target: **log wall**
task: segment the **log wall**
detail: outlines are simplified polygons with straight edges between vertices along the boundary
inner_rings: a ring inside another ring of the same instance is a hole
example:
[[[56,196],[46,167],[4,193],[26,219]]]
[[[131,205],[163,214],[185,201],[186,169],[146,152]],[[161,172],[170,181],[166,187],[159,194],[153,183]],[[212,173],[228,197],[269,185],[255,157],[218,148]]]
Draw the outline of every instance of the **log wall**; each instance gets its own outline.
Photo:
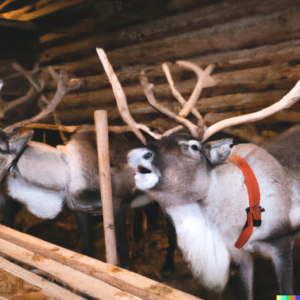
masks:
[[[80,124],[93,122],[93,112],[98,109],[108,110],[109,125],[122,124],[110,85],[94,48],[99,47],[104,49],[127,95],[130,109],[136,120],[161,129],[169,128],[172,123],[148,105],[138,79],[139,71],[145,70],[150,82],[155,83],[155,94],[158,100],[171,109],[176,111],[178,107],[172,96],[161,67],[162,63],[166,61],[173,63],[177,60],[188,60],[205,67],[209,64],[216,65],[213,73],[214,85],[204,88],[197,106],[209,125],[227,116],[233,116],[258,110],[277,101],[292,88],[300,78],[299,66],[300,60],[300,3],[296,0],[279,1],[275,0],[260,1],[256,0],[245,1],[225,0],[209,5],[205,1],[197,7],[194,2],[182,10],[168,10],[157,19],[146,20],[128,19],[122,17],[122,11],[106,23],[87,17],[87,13],[83,13],[84,18],[62,28],[55,28],[45,31],[39,36],[40,48],[39,62],[43,66],[51,65],[57,70],[67,67],[70,78],[75,78],[81,82],[81,88],[65,96],[57,109],[63,124]],[[264,138],[269,138],[292,124],[300,121],[300,103],[291,108],[252,125],[232,128],[227,131],[259,143]],[[196,81],[194,74],[173,65],[171,69],[178,90],[187,98],[192,91]],[[47,84],[49,98],[55,93],[55,82]],[[53,122],[49,116],[44,122]]]

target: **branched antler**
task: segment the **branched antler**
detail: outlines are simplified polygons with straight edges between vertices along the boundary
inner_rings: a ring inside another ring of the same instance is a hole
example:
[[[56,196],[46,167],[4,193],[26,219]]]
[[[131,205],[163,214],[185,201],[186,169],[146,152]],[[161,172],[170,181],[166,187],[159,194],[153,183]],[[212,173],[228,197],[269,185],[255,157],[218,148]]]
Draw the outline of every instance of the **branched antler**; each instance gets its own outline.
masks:
[[[48,103],[48,101],[45,96],[42,92],[44,89],[46,81],[45,75],[45,71],[46,69],[43,70],[40,75],[38,80],[37,82],[31,73],[33,72],[27,72],[22,66],[17,63],[12,63],[13,68],[25,77],[27,78],[27,79],[35,89],[39,94],[40,92],[40,98],[43,102]],[[40,64],[36,63],[33,71],[37,72],[39,69],[39,65]],[[46,71],[47,73],[49,72],[47,71]]]
[[[194,106],[199,98],[203,87],[208,86],[214,84],[214,81],[210,75],[213,70],[214,65],[209,65],[204,71],[198,66],[190,62],[184,61],[177,61],[176,63],[181,66],[194,71],[197,75],[198,80],[196,85],[188,101],[187,102],[176,88],[168,65],[167,63],[163,63],[162,66],[171,89],[173,96],[179,101],[183,108],[178,115],[181,117],[185,117],[191,112],[198,120],[197,126],[202,129],[203,133],[205,129],[204,119]]]
[[[25,95],[19,98],[9,102],[6,102],[1,99],[1,102],[0,117],[4,118],[6,112],[26,102],[31,99],[34,94],[35,90],[35,88],[31,86],[28,91]]]
[[[40,87],[36,82],[34,78],[31,73],[35,73],[39,71],[39,65],[37,62],[34,66],[34,68],[32,72],[29,72],[24,69],[21,65],[15,62],[13,64],[12,62],[12,67],[21,74],[25,77],[27,78],[27,79],[38,92],[41,92]]]
[[[188,128],[194,137],[199,137],[200,131],[199,127],[194,124],[188,120],[182,117],[178,116],[161,105],[157,102],[153,94],[152,90],[154,86],[154,85],[149,83],[144,71],[140,71],[140,81],[144,89],[144,91],[150,105],[160,112],[161,112],[169,117],[174,120]],[[180,130],[178,127],[176,128]]]
[[[9,132],[16,129],[29,124],[32,123],[37,122],[49,114],[52,113],[60,102],[64,95],[71,90],[77,89],[79,86],[78,82],[69,82],[66,70],[61,70],[59,75],[57,75],[55,71],[50,67],[48,67],[48,70],[53,79],[55,80],[57,84],[57,88],[56,92],[52,101],[48,102],[48,105],[37,115],[33,117],[23,121],[17,123],[12,125],[5,128],[4,131]]]
[[[7,102],[5,101],[0,97],[0,118],[4,118],[6,112],[26,102],[31,99],[34,94],[35,88],[34,86],[31,86],[28,91],[25,95],[12,101]],[[19,73],[23,75],[27,78],[29,78],[27,76],[33,77],[32,76],[30,73],[34,73],[38,72],[38,66],[35,66],[33,70],[29,72],[28,72],[21,68],[22,67],[16,69]],[[3,83],[2,79],[1,82],[1,86],[2,88]],[[14,63],[13,63],[13,68],[15,64],[16,65],[18,64]],[[23,70],[21,71],[20,71],[21,69]]]
[[[167,63],[163,63],[162,66],[164,72],[166,76],[168,82],[170,86],[173,96],[178,100],[182,107],[184,107],[185,106],[187,102],[183,97],[180,92],[176,89],[171,73],[169,67]],[[202,120],[203,119],[201,115],[197,110],[196,108],[192,107],[191,112],[198,120]]]
[[[292,90],[279,101],[272,105],[260,111],[240,116],[234,117],[220,121],[214,124],[207,129],[203,137],[203,141],[207,140],[211,136],[215,133],[220,131],[225,128],[232,126],[249,122],[254,122],[260,120],[269,116],[279,111],[292,106],[296,102],[300,99],[300,82],[299,80]]]
[[[181,66],[185,67],[185,68],[193,70],[197,75],[198,80],[193,92],[192,93],[188,101],[181,111],[180,111],[179,115],[183,117],[187,117],[191,110],[195,106],[198,99],[204,86],[209,84],[213,82],[213,80],[210,76],[213,70],[214,66],[212,65],[207,66],[207,67],[204,71],[198,66],[197,65],[190,62],[184,61],[177,61],[176,63]]]
[[[112,85],[118,106],[120,114],[131,130],[139,133],[138,137],[144,142],[139,136],[141,134],[138,129],[145,131],[156,139],[160,139],[164,136],[182,129],[184,126],[189,129],[192,135],[204,141],[217,132],[225,128],[236,125],[248,122],[253,122],[269,116],[285,108],[288,108],[300,99],[300,80],[296,85],[286,96],[276,103],[260,111],[253,113],[223,120],[213,125],[207,129],[205,126],[204,121],[201,115],[194,107],[199,97],[203,87],[213,84],[213,78],[209,76],[214,68],[210,64],[204,71],[198,66],[190,62],[180,61],[176,61],[177,64],[193,71],[197,74],[198,80],[196,85],[188,101],[185,100],[176,88],[168,66],[165,62],[162,66],[174,96],[180,103],[183,107],[179,114],[177,115],[158,103],[155,98],[153,92],[154,85],[149,83],[143,70],[140,74],[140,81],[144,89],[145,94],[151,106],[181,124],[183,124],[167,131],[163,134],[154,134],[147,126],[136,123],[130,114],[127,104],[126,97],[119,82],[108,61],[103,49],[97,49],[98,54],[102,62]],[[198,125],[194,124],[185,118],[191,111],[198,120]]]
[[[120,114],[124,121],[128,124],[131,129],[141,141],[144,144],[146,144],[146,140],[138,128],[138,124],[135,122],[130,113],[127,105],[127,101],[126,96],[116,75],[113,70],[112,66],[108,60],[106,55],[103,49],[96,48],[97,52],[97,53],[103,65],[105,71],[107,75],[112,86],[113,91],[116,99],[117,104]]]

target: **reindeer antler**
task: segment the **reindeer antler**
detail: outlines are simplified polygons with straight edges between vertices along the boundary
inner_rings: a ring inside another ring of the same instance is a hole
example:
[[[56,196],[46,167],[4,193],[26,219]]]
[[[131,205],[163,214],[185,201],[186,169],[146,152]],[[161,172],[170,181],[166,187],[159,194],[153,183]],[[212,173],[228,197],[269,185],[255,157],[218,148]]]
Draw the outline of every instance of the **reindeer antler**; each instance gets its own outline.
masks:
[[[150,105],[167,116],[188,128],[192,134],[196,137],[199,137],[200,131],[199,127],[193,124],[193,123],[186,119],[175,114],[159,104],[157,102],[153,94],[152,90],[154,87],[154,85],[149,83],[144,71],[141,71],[140,76],[140,81],[144,89],[144,91]],[[183,128],[181,126],[179,130]]]
[[[176,88],[168,66],[165,62],[162,66],[174,96],[180,103],[183,107],[178,116],[158,103],[155,98],[153,92],[154,85],[149,83],[147,78],[143,70],[140,74],[140,81],[144,89],[145,94],[150,105],[156,109],[182,125],[176,127],[167,131],[163,134],[155,134],[146,126],[135,122],[130,114],[127,104],[125,94],[114,72],[113,75],[113,80],[109,77],[115,94],[116,100],[118,104],[120,114],[131,130],[135,132],[140,129],[148,133],[156,139],[160,139],[164,136],[177,131],[181,130],[184,126],[189,129],[192,135],[204,141],[217,132],[225,128],[243,123],[252,122],[265,118],[283,109],[288,108],[300,99],[300,80],[289,93],[276,103],[260,111],[244,115],[223,120],[207,128],[205,127],[203,119],[201,115],[194,107],[199,97],[203,87],[213,85],[213,79],[210,75],[213,69],[213,65],[209,65],[204,71],[198,66],[190,62],[180,61],[176,61],[177,64],[193,71],[197,74],[198,80],[196,85],[188,101],[185,100]],[[111,69],[105,73],[109,76],[108,72],[113,72],[110,64],[108,61],[103,49],[96,49],[106,71],[105,65],[109,64]],[[198,120],[198,125],[194,124],[185,118],[191,112]],[[122,98],[115,91],[122,90]],[[144,140],[138,136],[142,141],[144,144]],[[117,81],[118,85],[114,82]]]
[[[105,71],[108,77],[113,89],[117,104],[120,114],[124,121],[128,124],[130,128],[136,135],[141,141],[144,144],[146,144],[146,140],[145,138],[140,131],[139,124],[136,123],[132,117],[130,113],[128,108],[126,96],[118,79],[115,73],[114,72],[112,67],[103,49],[97,48],[96,49],[97,53],[103,65]],[[144,127],[144,125],[141,126]]]
[[[220,131],[225,128],[236,125],[244,123],[257,121],[267,117],[279,111],[290,107],[300,99],[300,79],[292,90],[287,94],[280,100],[274,104],[260,111],[240,116],[234,117],[220,121],[214,124],[208,128],[205,132],[203,138],[203,142],[215,133]]]
[[[143,71],[140,74],[140,81],[144,89],[145,94],[151,106],[173,119],[184,126],[189,129],[189,130],[193,136],[199,138],[203,135],[204,129],[204,123],[203,119],[201,115],[194,107],[199,97],[203,87],[212,84],[214,80],[209,76],[213,70],[213,65],[209,65],[204,71],[198,66],[192,63],[184,61],[177,61],[176,63],[179,65],[192,70],[197,74],[198,80],[196,85],[188,101],[186,101],[175,87],[168,65],[165,62],[162,66],[165,73],[173,94],[183,107],[179,114],[177,115],[157,103],[152,91],[154,85],[149,83],[145,74]],[[191,112],[194,114],[198,120],[198,124],[196,125],[184,118]],[[163,136],[173,133],[182,129],[182,126],[178,126],[166,132]]]
[[[7,127],[3,130],[6,132],[11,132],[11,131],[29,124],[36,122],[40,120],[49,114],[52,113],[60,102],[64,95],[71,90],[73,90],[79,87],[79,85],[77,81],[73,82],[73,81],[69,82],[67,75],[67,71],[63,69],[64,70],[61,70],[59,75],[57,75],[55,71],[50,67],[48,67],[48,70],[53,79],[56,81],[57,85],[57,89],[54,97],[51,102],[47,100],[47,104],[46,108],[42,110],[39,114],[31,118],[17,123]]]
[[[0,111],[0,118],[4,118],[5,117],[5,113],[10,110],[21,104],[26,102],[30,99],[31,99],[34,94],[35,89],[34,86],[30,86],[29,90],[27,92],[24,96],[18,98],[12,101],[7,102],[2,99],[0,95],[0,106],[1,104]],[[39,69],[37,65],[35,65],[33,70],[29,72],[27,72],[23,69],[22,69],[21,73],[20,70],[15,68],[18,72],[26,77],[27,74],[31,73],[35,73],[38,72]],[[1,79],[0,82],[0,91],[4,83]],[[13,62],[13,66],[14,68],[14,64]]]

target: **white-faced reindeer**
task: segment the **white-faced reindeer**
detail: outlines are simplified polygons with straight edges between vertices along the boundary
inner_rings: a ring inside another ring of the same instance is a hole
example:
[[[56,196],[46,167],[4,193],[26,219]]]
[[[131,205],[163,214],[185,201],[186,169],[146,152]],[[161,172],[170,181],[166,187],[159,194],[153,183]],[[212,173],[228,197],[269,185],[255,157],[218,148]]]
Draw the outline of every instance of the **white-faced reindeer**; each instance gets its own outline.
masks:
[[[41,143],[31,141],[33,131],[17,131],[10,134],[2,133],[0,140],[0,153],[1,189],[3,196],[11,198],[27,206],[28,210],[36,216],[46,219],[52,219],[56,217],[66,203],[69,209],[75,213],[79,225],[80,235],[84,247],[83,252],[90,255],[93,247],[91,229],[88,225],[88,214],[97,215],[102,215],[97,159],[96,134],[93,126],[83,126],[78,128],[78,132],[74,134],[68,144],[57,149]],[[117,246],[121,266],[129,269],[126,235],[126,212],[134,195],[134,172],[124,161],[127,148],[121,149],[124,141],[114,144],[123,155],[123,159],[117,159],[115,149],[111,148],[111,160],[113,164],[111,168],[114,212],[116,232]],[[111,144],[117,143],[111,138]]]
[[[58,88],[54,98],[40,114],[31,119],[13,125],[0,132],[0,189],[1,193],[0,206],[3,210],[5,225],[12,226],[13,217],[16,212],[14,205],[14,200],[27,206],[28,210],[36,216],[45,219],[54,219],[66,204],[70,210],[74,212],[79,226],[79,233],[83,246],[82,252],[91,255],[94,244],[92,238],[92,229],[89,224],[88,214],[97,215],[102,214],[102,206],[100,196],[95,126],[79,126],[67,144],[56,148],[40,143],[32,141],[33,130],[19,128],[37,120],[53,111],[66,91],[70,88],[68,78],[60,76],[57,80]],[[130,202],[134,196],[134,172],[127,164],[126,153],[129,149],[126,140],[122,135],[110,133],[110,154],[114,211],[117,247],[121,267],[129,268],[126,232],[126,211],[129,207]],[[52,77],[56,78],[54,72]],[[29,79],[33,81],[34,77]]]
[[[234,263],[239,266],[238,270],[241,294],[238,299],[253,299],[253,261],[250,253],[258,253],[265,257],[271,258],[275,268],[279,286],[280,294],[293,294],[293,285],[292,274],[293,266],[292,251],[295,238],[300,229],[300,202],[299,193],[300,183],[299,160],[299,142],[291,147],[285,144],[287,139],[292,145],[291,134],[297,135],[297,141],[300,141],[300,130],[292,131],[281,139],[265,146],[273,155],[253,144],[241,144],[233,146],[231,139],[205,143],[206,139],[216,132],[228,126],[256,120],[289,106],[300,98],[300,81],[281,101],[266,109],[256,113],[226,120],[212,126],[205,131],[182,118],[183,114],[177,116],[165,109],[157,108],[191,129],[191,134],[177,133],[160,136],[158,141],[143,147],[131,150],[128,155],[129,164],[135,171],[136,186],[158,202],[165,212],[172,218],[177,234],[177,242],[196,279],[210,291],[221,293],[229,280],[230,264]],[[158,107],[152,92],[153,85],[149,84],[144,74],[141,74],[141,82],[151,106]],[[198,70],[199,77],[198,86],[205,81],[205,73],[198,66],[192,66]],[[127,121],[128,125],[144,130],[142,125]],[[199,97],[201,88],[192,92]],[[118,101],[122,101],[122,105],[126,106],[123,100],[115,94]],[[175,86],[171,84],[174,96]]]

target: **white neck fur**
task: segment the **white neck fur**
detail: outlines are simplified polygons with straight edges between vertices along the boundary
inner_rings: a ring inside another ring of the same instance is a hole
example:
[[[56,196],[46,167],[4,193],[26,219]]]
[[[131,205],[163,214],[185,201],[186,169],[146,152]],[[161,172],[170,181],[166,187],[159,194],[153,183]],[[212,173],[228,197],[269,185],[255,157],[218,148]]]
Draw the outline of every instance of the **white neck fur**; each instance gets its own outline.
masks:
[[[166,213],[170,215],[176,228],[177,241],[185,259],[189,264],[194,276],[207,288],[219,292],[223,290],[227,283],[229,275],[230,260],[230,256],[226,246],[219,232],[212,227],[203,212],[201,206],[197,203],[186,204],[186,205],[170,207],[166,207]]]

